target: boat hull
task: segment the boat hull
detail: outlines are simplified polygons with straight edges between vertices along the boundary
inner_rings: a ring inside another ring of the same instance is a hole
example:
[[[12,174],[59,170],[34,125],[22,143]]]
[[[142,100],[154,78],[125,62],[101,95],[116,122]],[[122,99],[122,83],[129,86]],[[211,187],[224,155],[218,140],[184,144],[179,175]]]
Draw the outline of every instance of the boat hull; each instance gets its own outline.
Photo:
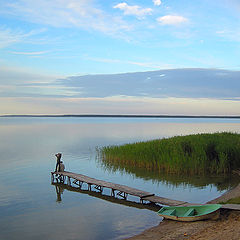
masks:
[[[167,219],[171,219],[172,220],[188,222],[195,221],[210,219],[218,219],[220,215],[220,211],[221,205],[217,204],[212,205],[193,206],[185,207],[164,207],[158,211],[158,215]]]

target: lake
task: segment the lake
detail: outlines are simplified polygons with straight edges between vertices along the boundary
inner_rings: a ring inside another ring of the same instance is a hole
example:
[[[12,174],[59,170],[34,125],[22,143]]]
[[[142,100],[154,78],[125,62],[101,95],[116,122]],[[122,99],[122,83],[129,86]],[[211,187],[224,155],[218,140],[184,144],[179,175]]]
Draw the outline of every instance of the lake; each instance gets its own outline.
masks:
[[[165,176],[154,173],[150,174],[142,170],[137,174],[132,174],[121,171],[110,171],[96,159],[96,147],[134,142],[187,134],[229,131],[240,133],[240,119],[201,119],[155,118],[151,119],[141,118],[66,118],[55,117],[46,118],[5,117],[0,119],[0,161],[1,165],[0,186],[0,239],[36,239],[70,240],[81,239],[122,239],[135,235],[152,226],[159,224],[161,219],[153,210],[143,208],[136,203],[126,203],[121,200],[114,201],[109,197],[104,197],[99,194],[76,190],[51,184],[50,172],[54,170],[56,162],[55,153],[62,152],[66,170],[87,175],[95,178],[126,185],[153,193],[163,197],[191,202],[204,203],[219,196],[236,184],[239,179],[231,176],[210,176],[189,178],[171,175]],[[107,189],[103,191],[103,195],[110,195]],[[129,199],[134,202],[140,201],[133,197]]]

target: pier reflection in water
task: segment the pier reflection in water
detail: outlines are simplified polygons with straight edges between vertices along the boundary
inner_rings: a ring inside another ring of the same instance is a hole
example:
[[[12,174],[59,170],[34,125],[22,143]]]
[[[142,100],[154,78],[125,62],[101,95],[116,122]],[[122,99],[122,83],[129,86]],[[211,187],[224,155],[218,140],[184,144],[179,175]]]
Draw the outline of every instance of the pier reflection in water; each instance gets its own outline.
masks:
[[[88,195],[92,197],[98,198],[112,203],[123,205],[140,209],[147,209],[156,212],[162,207],[158,205],[151,203],[142,203],[134,201],[134,198],[129,198],[129,200],[117,198],[109,195],[103,194],[100,192],[94,191],[90,191],[87,189],[81,189],[78,187],[71,186],[67,184],[65,184],[61,182],[53,182],[52,185],[55,186],[56,192],[56,196],[57,196],[56,200],[57,202],[61,202],[62,200],[64,190]]]
[[[64,185],[62,184],[56,184],[55,186],[57,197],[56,202],[61,202],[62,200],[61,194],[62,195],[64,191],[64,188],[60,185]]]

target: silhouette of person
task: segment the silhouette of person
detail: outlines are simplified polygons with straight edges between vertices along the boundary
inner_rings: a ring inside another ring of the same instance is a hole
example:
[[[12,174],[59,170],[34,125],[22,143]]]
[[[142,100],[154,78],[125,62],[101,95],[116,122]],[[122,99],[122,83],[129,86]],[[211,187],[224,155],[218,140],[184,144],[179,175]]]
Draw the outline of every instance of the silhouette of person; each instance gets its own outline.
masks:
[[[57,161],[55,171],[56,172],[60,171],[60,166],[62,154],[60,153],[55,154],[56,158],[57,156]]]

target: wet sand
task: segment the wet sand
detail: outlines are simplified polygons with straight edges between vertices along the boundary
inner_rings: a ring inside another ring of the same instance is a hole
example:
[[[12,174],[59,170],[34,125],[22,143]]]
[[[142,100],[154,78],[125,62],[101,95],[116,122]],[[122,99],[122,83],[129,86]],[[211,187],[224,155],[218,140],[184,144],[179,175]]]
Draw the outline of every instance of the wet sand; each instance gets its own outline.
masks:
[[[220,215],[219,219],[215,220],[208,220],[193,222],[180,222],[169,220],[164,219],[158,226],[151,228],[136,236],[129,238],[129,240],[161,240],[159,239],[168,240],[179,240],[183,239],[196,240],[240,240],[240,211],[237,211],[221,209]],[[219,197],[207,203],[218,203],[222,201],[226,201],[232,198],[240,196],[240,183],[238,186]]]

